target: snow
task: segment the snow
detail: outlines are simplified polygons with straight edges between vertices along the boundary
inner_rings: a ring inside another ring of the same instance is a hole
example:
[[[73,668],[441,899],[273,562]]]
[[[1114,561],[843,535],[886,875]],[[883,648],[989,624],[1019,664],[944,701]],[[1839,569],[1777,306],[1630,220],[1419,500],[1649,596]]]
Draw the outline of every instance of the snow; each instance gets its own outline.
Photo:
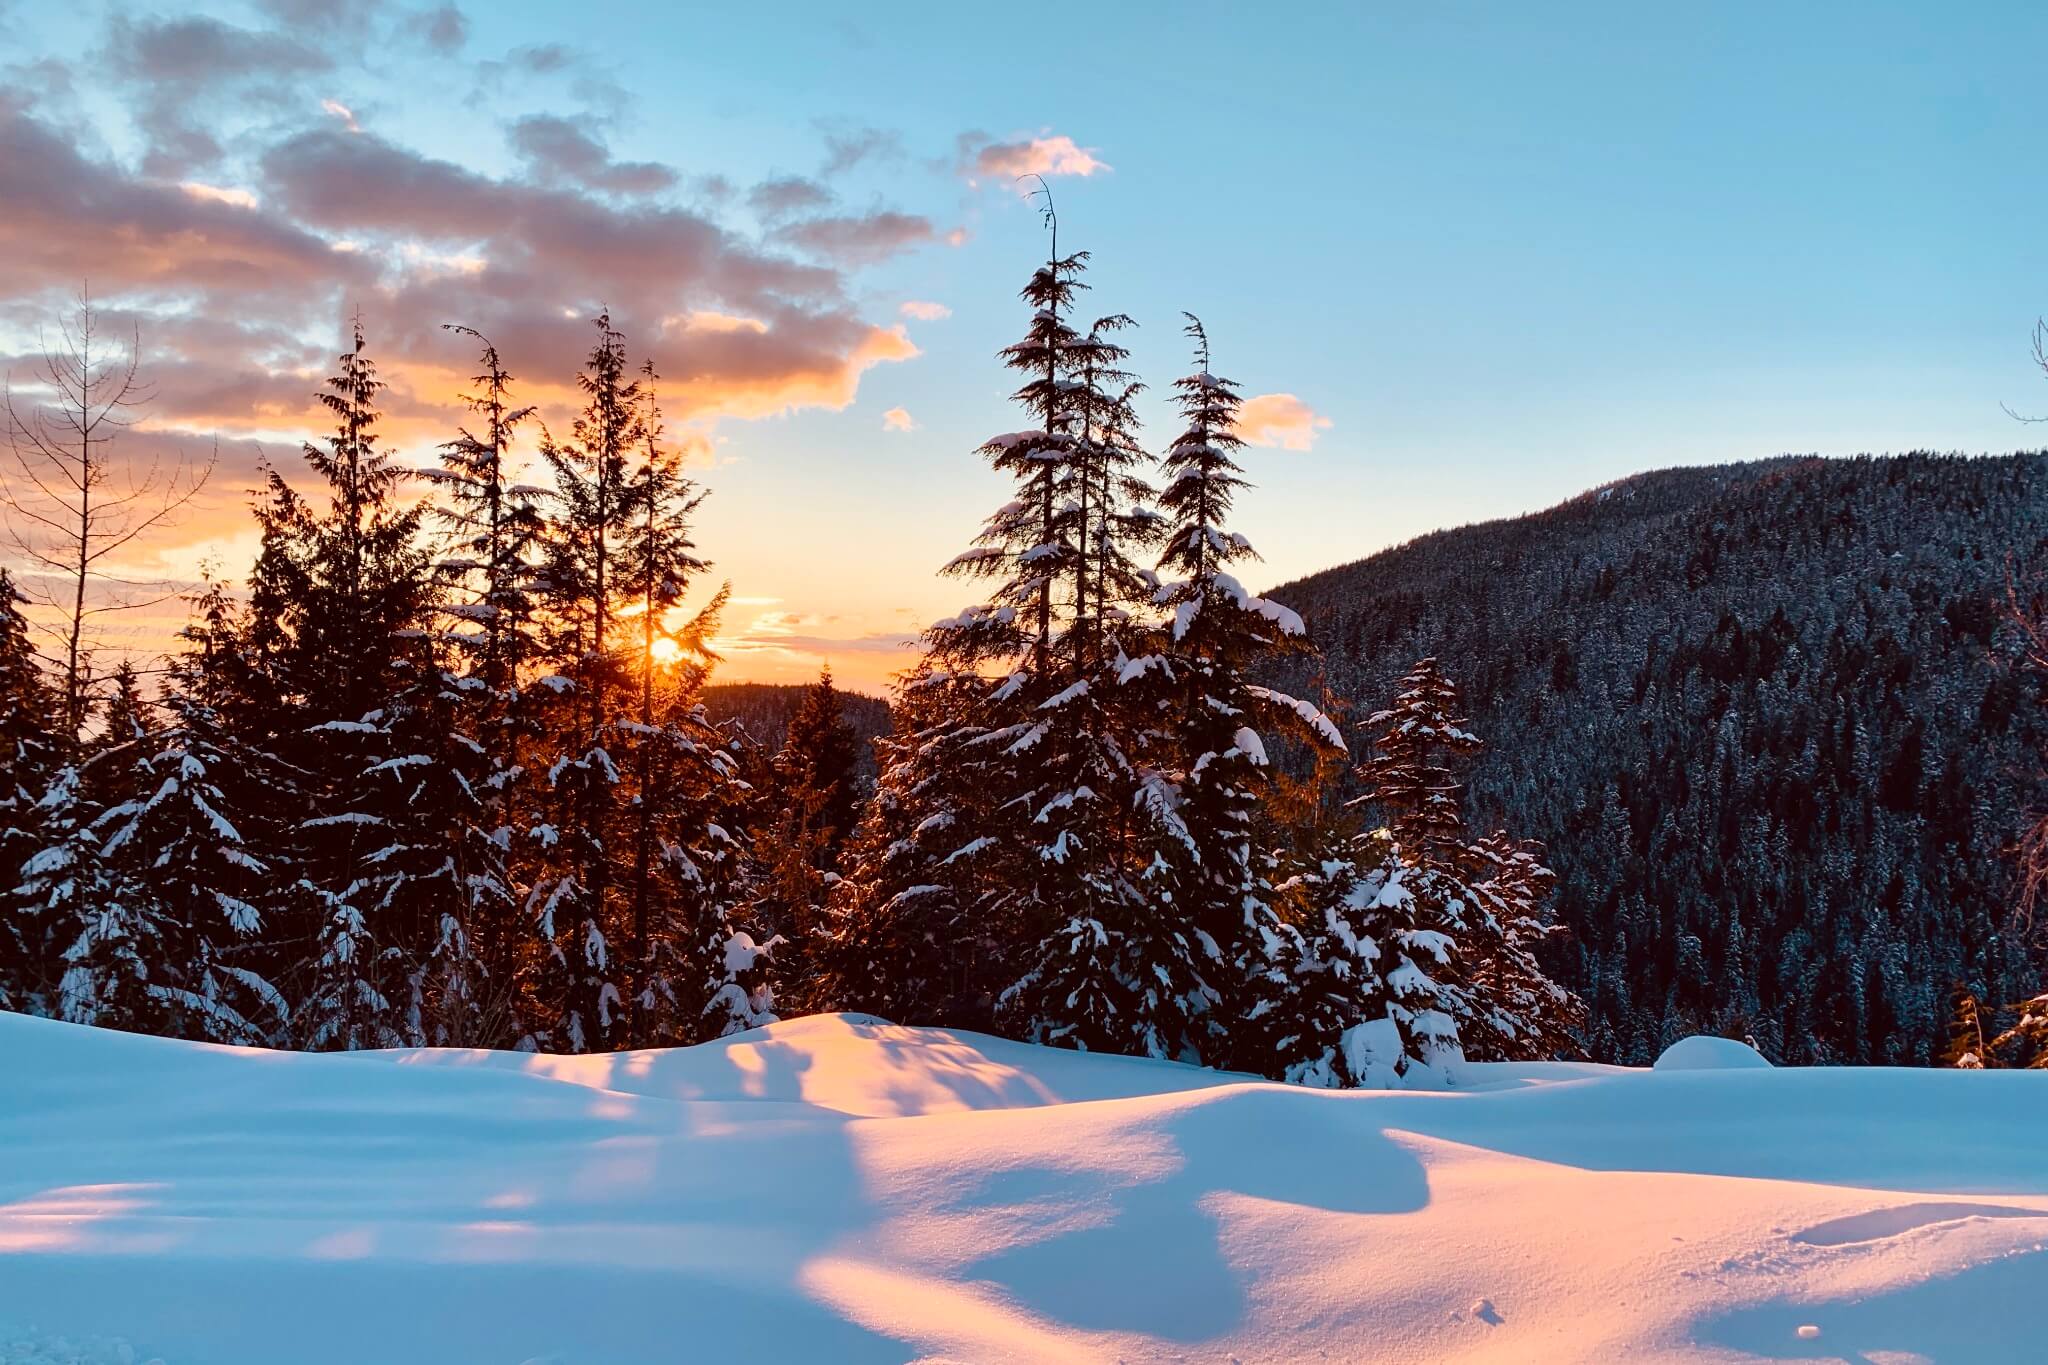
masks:
[[[785,1021],[696,1048],[581,1057],[452,1051],[293,1055],[169,1042],[0,1013],[0,1361],[214,1365],[553,1361],[563,1365],[678,1359],[1027,1362],[2035,1360],[2048,1326],[2047,1078],[2031,1073],[1820,1069],[1631,1070],[1582,1064],[1456,1064],[1453,1090],[1337,1092],[1279,1086],[1173,1064],[1080,1054],[839,1014]]]
[[[1715,1070],[1768,1068],[1772,1065],[1750,1045],[1737,1040],[1701,1035],[1680,1040],[1664,1050],[1652,1065],[1656,1071]]]

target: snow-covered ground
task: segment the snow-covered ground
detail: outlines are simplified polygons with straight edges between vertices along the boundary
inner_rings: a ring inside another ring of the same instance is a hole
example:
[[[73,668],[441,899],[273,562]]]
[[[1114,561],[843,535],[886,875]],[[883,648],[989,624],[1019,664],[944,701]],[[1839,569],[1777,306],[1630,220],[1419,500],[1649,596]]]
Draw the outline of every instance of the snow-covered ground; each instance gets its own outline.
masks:
[[[1472,1067],[1457,1093],[1313,1093],[1165,1064],[1088,1056],[839,1016],[802,1019],[699,1049],[577,1058],[438,1052],[303,1056],[185,1045],[0,1014],[0,1360],[185,1365],[420,1365],[711,1361],[1253,1361],[2048,1360],[2048,1074],[1744,1069],[1708,1044],[1654,1072],[1567,1065]]]

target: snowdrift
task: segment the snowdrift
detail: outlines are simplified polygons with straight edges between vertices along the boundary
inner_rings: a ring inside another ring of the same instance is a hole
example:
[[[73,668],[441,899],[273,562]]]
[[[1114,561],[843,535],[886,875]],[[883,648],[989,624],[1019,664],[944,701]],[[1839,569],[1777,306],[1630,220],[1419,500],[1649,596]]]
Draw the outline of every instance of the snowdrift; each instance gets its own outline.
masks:
[[[440,1051],[304,1056],[183,1044],[0,1014],[0,1361],[241,1365],[502,1365],[688,1361],[1271,1361],[2042,1360],[2048,1321],[2048,1074],[1731,1067],[1641,1071],[1578,1065],[1474,1066],[1455,1093],[1315,1093],[1162,1063],[1086,1056],[842,1015],[799,1019],[702,1048],[578,1058]]]

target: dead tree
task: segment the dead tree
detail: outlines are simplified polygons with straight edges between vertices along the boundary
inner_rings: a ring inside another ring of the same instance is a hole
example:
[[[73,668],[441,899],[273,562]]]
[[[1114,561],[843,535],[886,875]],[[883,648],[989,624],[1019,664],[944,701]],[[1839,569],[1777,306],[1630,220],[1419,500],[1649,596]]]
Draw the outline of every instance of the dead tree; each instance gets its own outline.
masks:
[[[156,605],[178,594],[178,584],[125,575],[117,555],[165,526],[200,493],[213,469],[214,456],[199,462],[182,453],[132,462],[115,460],[114,444],[155,394],[140,376],[139,332],[132,328],[125,347],[106,343],[88,290],[81,289],[74,314],[59,321],[59,343],[44,342],[41,365],[25,383],[8,374],[4,397],[10,458],[0,466],[0,505],[8,511],[6,535],[24,568],[20,584],[47,617],[37,626],[57,641],[56,651],[41,650],[61,679],[63,741],[75,745],[89,717],[92,651],[102,642],[87,629],[94,618]]]

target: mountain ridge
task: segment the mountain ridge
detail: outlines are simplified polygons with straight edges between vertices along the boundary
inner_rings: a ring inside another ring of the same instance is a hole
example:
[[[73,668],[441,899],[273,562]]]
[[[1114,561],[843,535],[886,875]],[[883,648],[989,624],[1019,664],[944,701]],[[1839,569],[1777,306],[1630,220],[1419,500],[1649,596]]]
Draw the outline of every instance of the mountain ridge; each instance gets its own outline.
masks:
[[[2010,647],[1998,615],[2008,565],[2048,564],[2048,451],[2001,456],[1795,457],[1644,472],[1535,513],[1439,531],[1274,588],[1267,595],[1301,612],[1324,657],[1289,674],[1370,711],[1415,658],[1434,653],[1464,689],[1474,729],[1489,743],[1469,772],[1472,822],[1543,840],[1560,878],[1557,909],[1572,934],[1557,967],[1589,1000],[1589,1050],[1600,1060],[1645,1061],[1687,1031],[1748,1032],[1778,1061],[1928,1062],[1938,1050],[1955,982],[2005,1001],[2039,988],[2040,958],[2005,930],[2012,880],[2003,857],[2029,800],[2042,697],[1996,662]]]

